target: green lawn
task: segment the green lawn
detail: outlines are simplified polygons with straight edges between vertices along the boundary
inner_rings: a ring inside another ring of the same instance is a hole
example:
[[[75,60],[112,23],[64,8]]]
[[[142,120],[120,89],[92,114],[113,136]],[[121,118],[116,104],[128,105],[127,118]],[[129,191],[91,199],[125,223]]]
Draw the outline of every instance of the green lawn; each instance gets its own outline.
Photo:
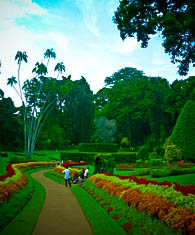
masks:
[[[77,199],[80,204],[80,205],[88,219],[96,235],[100,235],[104,234],[109,235],[121,235],[126,234],[124,230],[122,228],[115,220],[111,218],[107,212],[102,208],[99,205],[85,190],[78,186],[75,186],[71,188],[71,190],[77,198]]]
[[[184,174],[186,175],[171,176],[165,177],[155,178],[147,177],[147,179],[154,179],[152,180],[161,181],[159,182],[163,181],[176,182],[180,184],[187,185],[193,185],[191,184],[195,185],[195,174]]]

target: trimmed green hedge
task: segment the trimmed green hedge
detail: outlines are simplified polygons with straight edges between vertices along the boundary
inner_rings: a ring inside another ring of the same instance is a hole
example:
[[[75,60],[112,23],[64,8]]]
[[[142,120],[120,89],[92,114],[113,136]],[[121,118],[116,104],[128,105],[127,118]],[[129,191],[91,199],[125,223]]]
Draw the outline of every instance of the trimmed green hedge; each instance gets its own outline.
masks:
[[[80,153],[81,152],[110,152],[108,153],[113,152],[117,152],[118,148],[118,145],[117,144],[109,143],[80,143],[78,147]]]
[[[76,161],[86,161],[90,163],[94,163],[95,157],[96,157],[98,153],[88,152],[76,152],[78,153],[72,152],[61,152],[60,155],[60,159],[65,161],[69,160]],[[122,163],[135,163],[136,161],[136,153],[134,152],[117,152],[115,153],[110,153],[111,157],[115,157],[114,158],[117,164]]]
[[[116,153],[112,153],[110,154],[114,157],[117,164],[122,163],[135,163],[136,161],[136,152],[118,152]]]
[[[171,136],[171,142],[181,149],[182,151],[182,158],[186,161],[190,161],[188,160],[195,162],[195,113],[195,102],[191,100],[190,100],[188,101],[187,101],[182,110],[178,118],[175,126]]]
[[[90,163],[93,163],[94,161],[94,159],[97,153],[81,152],[61,152],[60,155],[60,159],[65,161],[69,160],[76,161],[86,161]]]

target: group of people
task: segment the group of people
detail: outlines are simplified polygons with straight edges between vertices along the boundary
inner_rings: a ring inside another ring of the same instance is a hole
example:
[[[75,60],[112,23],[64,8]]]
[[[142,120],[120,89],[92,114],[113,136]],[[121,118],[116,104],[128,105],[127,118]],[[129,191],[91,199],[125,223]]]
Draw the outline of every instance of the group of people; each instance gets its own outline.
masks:
[[[79,183],[79,184],[83,183],[84,179],[86,179],[88,177],[89,171],[89,167],[87,167],[84,172],[84,173],[81,174],[78,178],[79,179],[74,178],[72,179],[72,183]],[[69,184],[69,187],[71,187],[71,183],[70,170],[69,171],[68,166],[65,168],[66,169],[61,172],[66,175],[64,176],[65,180],[65,185],[67,188]]]

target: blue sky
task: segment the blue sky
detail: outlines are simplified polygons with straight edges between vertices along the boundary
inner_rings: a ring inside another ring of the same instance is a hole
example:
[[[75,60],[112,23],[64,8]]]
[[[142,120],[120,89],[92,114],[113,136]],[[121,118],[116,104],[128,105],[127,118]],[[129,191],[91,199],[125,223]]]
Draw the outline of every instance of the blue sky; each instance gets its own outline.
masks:
[[[0,59],[2,64],[0,88],[4,90],[6,96],[10,96],[14,99],[15,103],[19,105],[19,101],[16,97],[14,90],[6,86],[7,78],[13,76],[17,76],[17,64],[14,60],[15,55],[18,50],[27,52],[28,58],[28,64],[22,64],[21,73],[21,77],[22,81],[33,78],[32,70],[36,62],[46,62],[43,57],[44,52],[49,48],[53,48],[56,53],[56,60],[49,63],[49,75],[54,77],[58,76],[53,71],[57,62],[64,62],[66,69],[64,76],[72,75],[72,79],[76,80],[83,76],[85,77],[94,93],[95,93],[104,86],[104,79],[120,69],[126,67],[133,67],[143,71],[147,76],[160,76],[168,79],[170,83],[177,79],[185,79],[177,74],[177,65],[173,65],[170,61],[170,57],[164,53],[164,48],[161,46],[162,40],[158,34],[149,41],[149,45],[147,49],[140,48],[140,43],[137,42],[136,38],[128,38],[123,42],[120,37],[120,33],[117,29],[116,25],[112,22],[112,18],[116,9],[119,4],[119,0],[0,0]],[[195,75],[195,69],[191,68],[188,75]]]

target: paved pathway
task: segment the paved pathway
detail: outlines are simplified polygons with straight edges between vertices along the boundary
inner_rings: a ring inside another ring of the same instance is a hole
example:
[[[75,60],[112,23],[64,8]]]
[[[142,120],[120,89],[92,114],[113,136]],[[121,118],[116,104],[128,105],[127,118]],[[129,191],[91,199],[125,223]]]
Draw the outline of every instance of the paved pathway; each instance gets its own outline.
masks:
[[[56,182],[45,177],[43,174],[46,171],[44,170],[36,172],[31,175],[44,186],[46,190],[46,200],[34,230],[33,235],[90,235],[94,234],[89,224],[87,219],[82,211],[80,206],[78,202],[75,197],[69,189],[62,185]]]

